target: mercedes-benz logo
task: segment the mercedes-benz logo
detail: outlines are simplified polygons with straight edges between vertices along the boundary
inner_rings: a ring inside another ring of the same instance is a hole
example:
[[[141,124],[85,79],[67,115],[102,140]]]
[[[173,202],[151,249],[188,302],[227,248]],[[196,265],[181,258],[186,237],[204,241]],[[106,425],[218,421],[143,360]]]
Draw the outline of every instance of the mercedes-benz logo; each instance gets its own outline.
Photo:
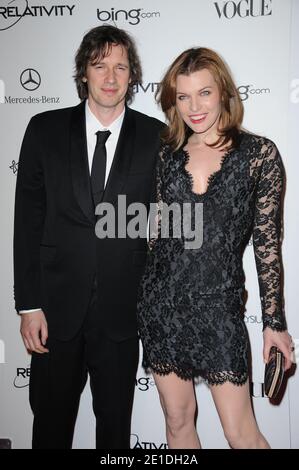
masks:
[[[23,88],[29,91],[33,91],[37,89],[40,86],[41,82],[41,78],[39,73],[35,70],[31,68],[28,68],[23,71],[20,77],[20,82]]]

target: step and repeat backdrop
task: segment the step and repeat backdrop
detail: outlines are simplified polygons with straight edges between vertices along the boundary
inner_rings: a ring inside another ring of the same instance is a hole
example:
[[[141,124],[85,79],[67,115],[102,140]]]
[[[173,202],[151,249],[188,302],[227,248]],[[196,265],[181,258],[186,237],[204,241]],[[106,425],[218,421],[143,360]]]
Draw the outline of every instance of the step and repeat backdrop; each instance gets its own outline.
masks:
[[[31,447],[32,414],[28,402],[28,385],[30,373],[30,357],[25,350],[19,333],[20,319],[14,310],[13,297],[12,247],[14,195],[20,146],[29,118],[38,112],[75,105],[79,102],[73,80],[74,56],[84,34],[95,25],[113,24],[131,33],[136,41],[143,64],[144,80],[137,88],[132,108],[164,120],[163,114],[155,102],[154,95],[163,74],[173,59],[186,48],[199,45],[212,48],[222,55],[231,68],[245,107],[244,127],[275,140],[281,152],[287,173],[287,190],[285,200],[283,257],[284,261],[285,303],[289,329],[297,345],[299,336],[298,295],[297,276],[299,262],[298,249],[298,177],[299,171],[298,148],[299,108],[299,0],[237,0],[233,1],[191,0],[71,0],[0,0],[0,166],[1,214],[0,277],[1,283],[0,310],[0,447],[11,446],[15,449]],[[248,297],[245,320],[251,340],[252,356],[252,375],[251,392],[258,424],[273,448],[299,448],[299,380],[296,372],[289,377],[282,400],[274,405],[264,395],[263,374],[261,313],[252,244],[248,244],[244,260]],[[145,374],[140,364],[137,375],[132,425],[131,447],[149,449],[166,448],[164,421],[153,378]],[[207,386],[198,379],[196,386],[199,413],[197,425],[204,448],[228,448]],[[90,391],[87,385],[82,395],[74,440],[74,448],[94,448],[95,422],[93,418]]]

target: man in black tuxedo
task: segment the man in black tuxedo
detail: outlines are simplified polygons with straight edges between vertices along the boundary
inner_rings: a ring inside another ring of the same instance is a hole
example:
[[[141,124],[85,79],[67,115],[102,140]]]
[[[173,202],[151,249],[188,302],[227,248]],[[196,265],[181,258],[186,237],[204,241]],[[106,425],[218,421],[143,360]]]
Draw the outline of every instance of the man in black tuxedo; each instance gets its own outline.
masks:
[[[16,309],[21,314],[21,332],[26,348],[32,352],[30,387],[30,403],[34,414],[33,435],[33,448],[71,448],[80,397],[89,372],[96,424],[96,448],[129,448],[130,425],[138,357],[138,342],[136,320],[137,289],[146,259],[147,246],[145,237],[133,238],[127,234],[118,236],[120,224],[128,223],[132,217],[125,215],[116,220],[115,238],[98,238],[95,232],[96,221],[95,208],[102,202],[111,203],[118,215],[118,195],[126,195],[126,205],[136,202],[144,204],[148,210],[154,185],[154,171],[162,122],[126,107],[132,98],[134,85],[141,80],[141,68],[133,41],[126,32],[109,25],[93,28],[83,39],[76,56],[76,72],[75,79],[81,103],[75,107],[45,112],[33,117],[27,127],[21,150],[16,190],[14,248],[15,288]]]

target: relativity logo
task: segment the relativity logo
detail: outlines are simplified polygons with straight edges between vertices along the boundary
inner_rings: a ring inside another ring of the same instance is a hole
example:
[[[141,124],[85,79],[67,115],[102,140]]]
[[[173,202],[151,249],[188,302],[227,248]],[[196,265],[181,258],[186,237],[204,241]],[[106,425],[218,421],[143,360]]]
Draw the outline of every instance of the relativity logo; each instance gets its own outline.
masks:
[[[38,5],[29,5],[28,0],[0,0],[0,31],[3,31],[13,27],[21,20],[26,17],[58,17],[67,15],[72,16],[75,5],[54,5],[50,6]]]
[[[17,373],[13,383],[14,387],[19,389],[22,388],[29,386],[30,371],[30,367],[18,367],[17,369]]]
[[[141,441],[138,435],[136,434],[131,434],[131,443],[130,448],[133,449],[167,449],[168,447],[166,443],[158,443],[145,441]]]
[[[4,364],[5,362],[5,345],[4,341],[0,339],[0,365],[1,363]]]
[[[97,16],[98,20],[104,23],[111,22],[115,23],[120,22],[127,22],[131,25],[135,25],[139,24],[141,20],[160,18],[160,11],[152,12],[148,12],[141,8],[137,9],[126,10],[120,9],[122,10],[115,10],[115,8],[111,8],[110,10],[103,10],[97,9]]]
[[[152,93],[152,94],[156,92],[159,86],[159,82],[149,82],[145,83],[139,83],[135,85],[134,85],[133,89],[134,93],[144,93],[144,94],[148,93]]]

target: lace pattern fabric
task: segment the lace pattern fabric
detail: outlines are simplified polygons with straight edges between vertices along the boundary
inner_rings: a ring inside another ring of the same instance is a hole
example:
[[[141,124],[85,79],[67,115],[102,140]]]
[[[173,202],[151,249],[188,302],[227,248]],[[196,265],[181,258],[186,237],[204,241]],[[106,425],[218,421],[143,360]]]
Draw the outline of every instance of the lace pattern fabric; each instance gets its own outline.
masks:
[[[166,145],[162,148],[157,166],[157,221],[155,233],[151,234],[148,257],[138,296],[138,316],[139,330],[144,349],[144,365],[161,374],[175,373],[182,378],[189,379],[200,374],[209,384],[220,384],[228,381],[239,385],[246,382],[248,374],[248,337],[243,317],[244,272],[242,266],[243,252],[252,234],[260,292],[263,320],[263,326],[282,331],[286,329],[281,290],[281,260],[280,253],[281,231],[281,197],[283,189],[283,168],[279,153],[274,143],[262,137],[242,132],[239,147],[229,151],[223,156],[220,169],[210,176],[206,193],[200,194],[193,192],[193,177],[186,169],[189,156],[183,148],[173,153]],[[189,201],[194,214],[195,202],[203,203],[203,242],[201,248],[185,249],[184,232],[180,238],[164,238],[161,234],[162,212],[163,203],[169,204],[173,202],[182,205]]]

